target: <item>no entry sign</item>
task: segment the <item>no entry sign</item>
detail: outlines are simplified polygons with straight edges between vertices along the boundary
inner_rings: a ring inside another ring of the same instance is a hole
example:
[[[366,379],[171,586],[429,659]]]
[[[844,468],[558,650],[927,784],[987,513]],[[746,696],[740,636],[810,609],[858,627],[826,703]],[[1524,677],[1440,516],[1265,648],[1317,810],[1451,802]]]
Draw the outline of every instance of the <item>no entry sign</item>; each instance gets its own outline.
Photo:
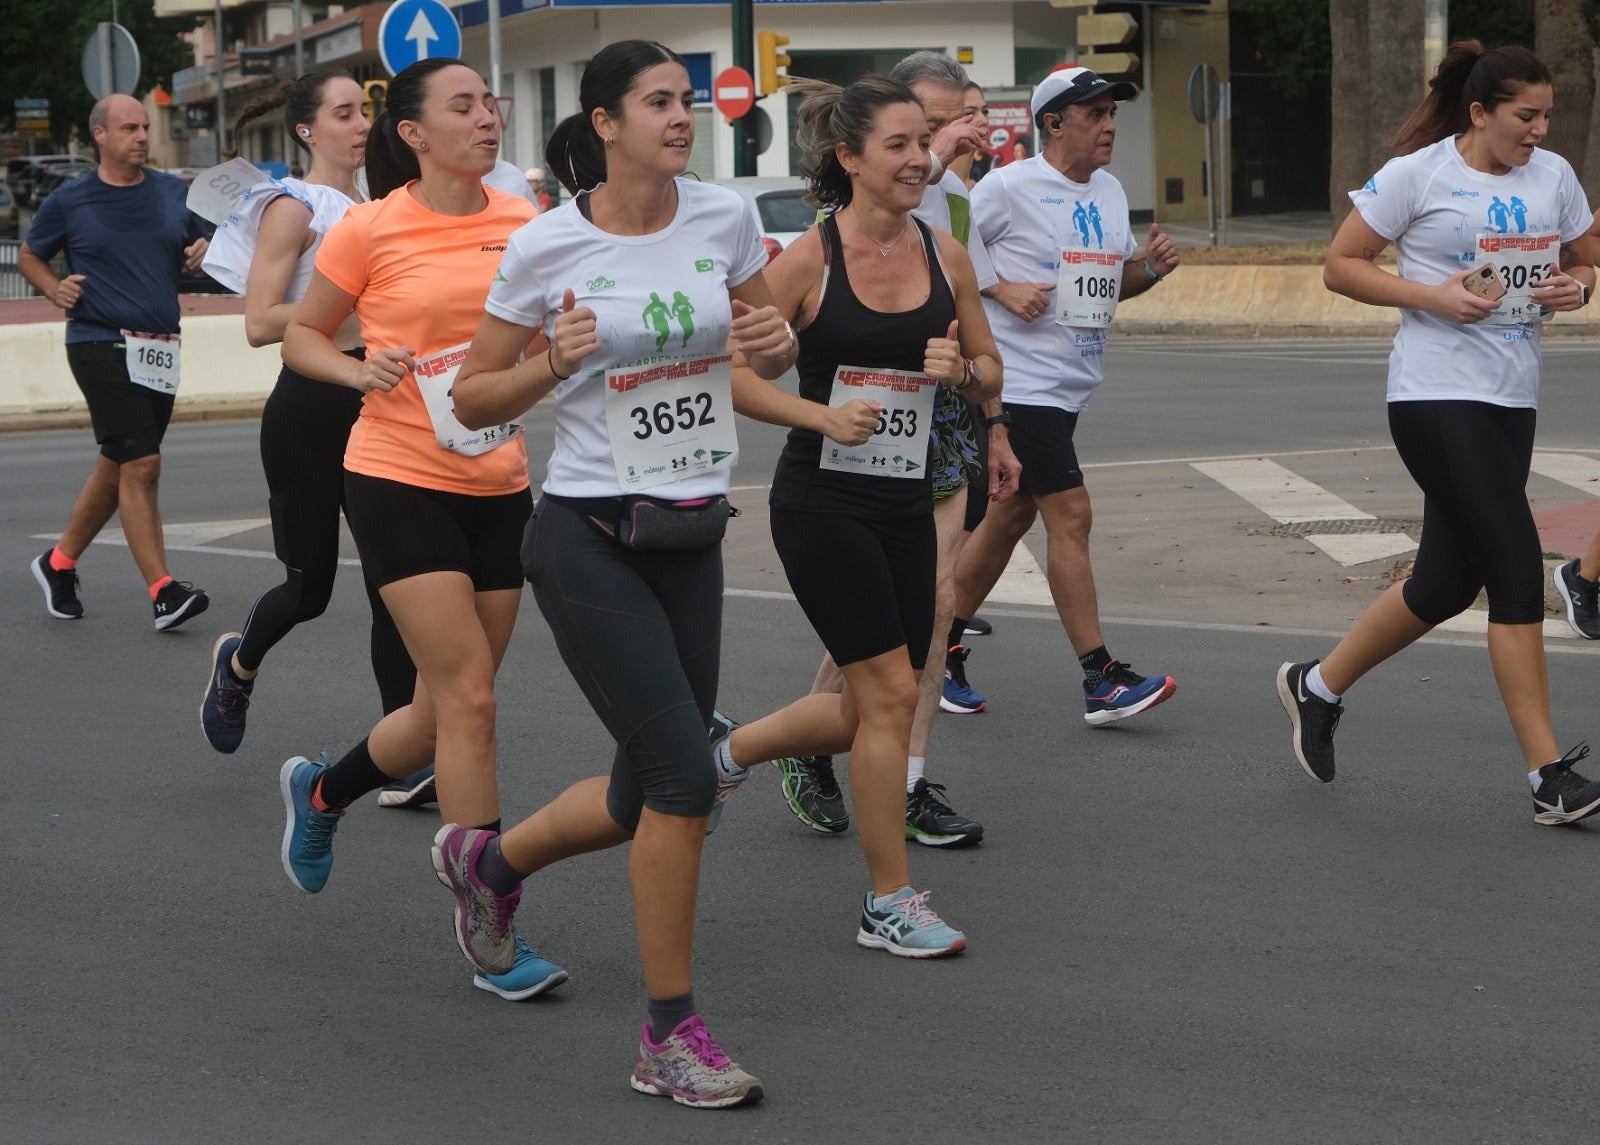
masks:
[[[717,75],[713,83],[713,101],[716,109],[729,119],[739,119],[748,114],[754,106],[755,100],[754,80],[749,72],[735,65],[724,70]]]

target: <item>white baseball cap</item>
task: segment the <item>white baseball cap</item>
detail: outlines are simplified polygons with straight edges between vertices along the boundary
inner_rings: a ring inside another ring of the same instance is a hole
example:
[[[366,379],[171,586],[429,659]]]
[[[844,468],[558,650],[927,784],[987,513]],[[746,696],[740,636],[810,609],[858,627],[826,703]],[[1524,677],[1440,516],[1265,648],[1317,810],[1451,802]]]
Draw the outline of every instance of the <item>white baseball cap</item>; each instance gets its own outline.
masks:
[[[525,173],[525,179],[530,182],[542,182],[545,178],[545,172],[543,168],[539,167],[529,167]]]
[[[1115,101],[1131,100],[1139,94],[1138,86],[1126,81],[1108,81],[1090,69],[1074,65],[1063,65],[1048,75],[1034,88],[1030,103],[1032,114],[1036,124],[1042,114],[1055,111],[1070,104],[1085,102],[1108,92]]]

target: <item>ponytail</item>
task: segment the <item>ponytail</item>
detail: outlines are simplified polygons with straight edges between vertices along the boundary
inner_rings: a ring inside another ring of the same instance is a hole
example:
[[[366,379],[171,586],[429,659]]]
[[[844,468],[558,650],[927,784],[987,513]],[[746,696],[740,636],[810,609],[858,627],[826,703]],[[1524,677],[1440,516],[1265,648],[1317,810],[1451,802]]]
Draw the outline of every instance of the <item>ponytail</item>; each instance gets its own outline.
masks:
[[[1478,40],[1453,42],[1429,82],[1429,93],[1400,128],[1390,145],[1395,156],[1408,154],[1471,129],[1471,105],[1479,103],[1487,112],[1515,97],[1524,87],[1535,84],[1554,84],[1550,69],[1527,48],[1511,45],[1486,51]]]
[[[606,180],[606,160],[604,144],[593,126],[593,112],[602,109],[614,118],[621,118],[623,99],[642,72],[664,63],[686,64],[678,54],[656,41],[628,40],[608,44],[587,63],[580,82],[580,111],[561,121],[546,144],[546,167],[571,194],[592,190]]]
[[[232,131],[233,147],[223,153],[225,158],[230,159],[237,157],[239,145],[246,125],[286,104],[288,88],[283,88],[271,94],[259,96],[250,100],[243,108],[234,122]]]

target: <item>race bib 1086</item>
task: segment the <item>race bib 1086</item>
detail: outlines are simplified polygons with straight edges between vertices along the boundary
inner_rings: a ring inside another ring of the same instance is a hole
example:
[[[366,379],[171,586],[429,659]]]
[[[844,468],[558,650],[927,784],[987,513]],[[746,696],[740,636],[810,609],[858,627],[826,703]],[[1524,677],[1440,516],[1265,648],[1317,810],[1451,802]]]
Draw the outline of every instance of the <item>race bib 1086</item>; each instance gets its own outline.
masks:
[[[1096,328],[1110,327],[1120,294],[1124,257],[1123,253],[1103,250],[1068,249],[1062,251],[1058,281],[1056,322],[1061,325]]]

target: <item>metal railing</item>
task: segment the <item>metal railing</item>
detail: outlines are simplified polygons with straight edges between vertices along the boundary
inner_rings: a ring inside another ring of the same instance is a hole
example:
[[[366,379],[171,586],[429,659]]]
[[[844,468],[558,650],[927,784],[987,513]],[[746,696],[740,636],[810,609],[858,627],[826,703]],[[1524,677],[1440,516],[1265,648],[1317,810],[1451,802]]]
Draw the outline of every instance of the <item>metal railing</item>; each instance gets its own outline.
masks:
[[[0,300],[25,299],[38,296],[36,292],[23,276],[17,266],[19,252],[22,245],[21,240],[0,240]]]

